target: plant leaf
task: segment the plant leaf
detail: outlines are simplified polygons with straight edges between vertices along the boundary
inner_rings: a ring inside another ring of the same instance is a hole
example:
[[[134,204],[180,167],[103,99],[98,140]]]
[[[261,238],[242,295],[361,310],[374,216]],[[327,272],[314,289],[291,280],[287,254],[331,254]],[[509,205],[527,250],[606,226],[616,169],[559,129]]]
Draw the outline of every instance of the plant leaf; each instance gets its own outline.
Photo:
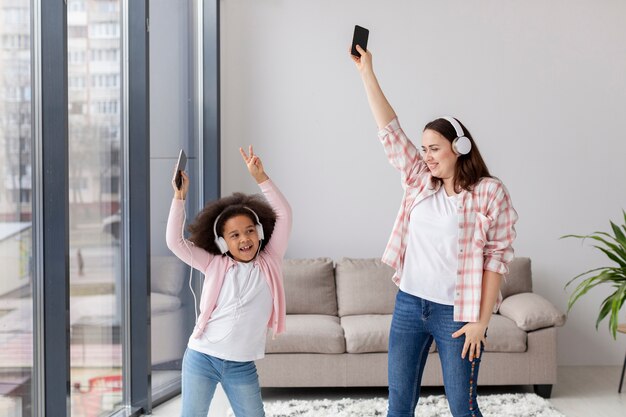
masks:
[[[619,286],[617,291],[611,296],[612,300],[611,305],[611,316],[609,322],[609,329],[614,339],[616,339],[616,333],[618,325],[619,319],[619,312],[623,304],[626,297],[626,281]]]
[[[581,277],[589,273],[601,270],[609,269],[611,267],[598,267],[600,268],[595,268],[582,273],[569,280],[566,284],[564,288],[567,288],[572,282]]]
[[[622,266],[626,266],[626,246],[621,244],[616,238],[609,234],[604,232],[594,232],[594,234],[586,235],[582,236],[578,235],[570,235],[562,236],[561,238],[569,237],[573,237],[583,239],[583,243],[585,239],[593,239],[602,243],[615,252],[622,258],[622,261],[617,261],[609,256],[612,259]],[[599,236],[599,235],[606,236],[616,242],[620,244],[620,246],[614,244]],[[599,246],[593,246],[595,247],[602,250]]]
[[[613,236],[605,232],[596,232],[596,236],[600,237],[601,236],[605,236],[609,238],[619,245],[616,245],[610,242],[604,241],[602,242],[606,245],[611,248],[613,248],[618,251],[626,252],[626,247],[625,242],[620,241]]]
[[[568,312],[570,311],[574,304],[581,296],[585,294],[591,289],[604,282],[611,280],[611,271],[604,271],[596,276],[588,278],[581,282],[576,288],[570,297],[568,304]]]
[[[598,329],[599,325],[599,324],[608,314],[611,310],[612,306],[611,301],[612,301],[613,293],[603,300],[599,314],[596,323],[596,330]]]
[[[607,233],[603,232],[596,232],[592,235],[589,235],[587,238],[593,239],[603,243],[605,245],[612,250],[616,252],[621,256],[626,256],[626,246],[624,246],[613,236]],[[601,236],[605,236],[617,243],[613,243],[601,237]]]
[[[592,246],[603,252],[608,257],[622,267],[626,268],[626,260],[621,259],[609,250],[596,245]]]
[[[573,238],[582,239],[582,244],[587,239],[593,239],[600,244],[591,245],[603,253],[619,266],[602,267],[589,270],[574,277],[566,283],[565,288],[580,278],[582,279],[571,294],[568,301],[568,312],[579,299],[596,286],[606,283],[611,285],[614,291],[602,301],[596,323],[596,329],[598,329],[600,322],[609,316],[608,326],[611,334],[615,340],[619,317],[619,313],[626,301],[626,210],[622,209],[624,224],[618,226],[615,222],[609,221],[614,236],[606,232],[598,231],[588,235],[565,235],[560,238]]]
[[[588,236],[586,235],[581,235],[567,234],[569,235],[564,235],[559,238],[559,239],[572,238],[577,238],[585,240],[584,239]]]
[[[626,246],[621,243],[611,235],[607,233],[601,232],[597,232],[598,235],[601,235],[606,236],[610,238],[619,244],[619,246],[606,241],[601,238],[598,237],[598,240],[600,240],[611,249],[617,253],[623,258],[626,260]]]
[[[621,247],[626,247],[626,237],[624,234],[616,224],[611,221],[610,222],[611,226],[615,235],[616,240],[623,246]]]

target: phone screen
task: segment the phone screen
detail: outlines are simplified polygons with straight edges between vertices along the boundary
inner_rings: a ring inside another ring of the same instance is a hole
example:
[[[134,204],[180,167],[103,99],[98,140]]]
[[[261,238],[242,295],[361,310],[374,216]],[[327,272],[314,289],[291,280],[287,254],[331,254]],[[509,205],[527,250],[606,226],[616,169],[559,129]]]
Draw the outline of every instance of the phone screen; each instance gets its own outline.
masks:
[[[356,49],[357,43],[362,49],[367,50],[367,46],[369,34],[369,30],[358,25],[355,25],[353,38],[352,45],[351,54],[355,56],[360,57],[360,53]]]
[[[182,179],[181,172],[185,170],[187,159],[185,152],[181,149],[179,155],[176,169],[175,180],[175,185],[179,190],[182,185]]]

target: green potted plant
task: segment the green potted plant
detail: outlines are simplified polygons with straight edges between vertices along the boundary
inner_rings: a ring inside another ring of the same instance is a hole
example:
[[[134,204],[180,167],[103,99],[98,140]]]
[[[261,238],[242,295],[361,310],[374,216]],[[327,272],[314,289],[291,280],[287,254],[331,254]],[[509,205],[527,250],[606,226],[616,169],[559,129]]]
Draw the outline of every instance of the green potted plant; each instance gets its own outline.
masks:
[[[561,237],[562,238],[592,239],[599,242],[593,246],[604,253],[612,261],[618,266],[608,266],[592,269],[576,276],[566,284],[565,289],[575,281],[581,279],[568,301],[568,313],[576,301],[594,287],[603,284],[611,285],[615,290],[603,300],[596,323],[596,329],[598,329],[599,323],[610,314],[609,319],[609,329],[615,340],[619,319],[619,313],[626,299],[626,211],[623,210],[624,224],[619,226],[610,221],[613,234],[598,231],[588,235],[566,235]]]

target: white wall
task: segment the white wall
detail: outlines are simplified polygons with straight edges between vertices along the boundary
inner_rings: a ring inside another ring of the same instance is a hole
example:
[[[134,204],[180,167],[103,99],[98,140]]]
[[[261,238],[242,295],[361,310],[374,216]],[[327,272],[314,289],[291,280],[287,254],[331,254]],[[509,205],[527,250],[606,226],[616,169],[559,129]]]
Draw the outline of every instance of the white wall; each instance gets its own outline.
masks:
[[[622,1],[467,1],[283,0],[223,0],[221,6],[223,194],[257,191],[236,150],[240,145],[254,144],[268,171],[289,198],[294,210],[294,226],[288,257],[379,257],[382,253],[401,199],[399,176],[386,162],[357,72],[347,54],[354,24],[369,27],[375,70],[406,131],[418,144],[424,123],[442,114],[456,114],[472,132],[492,173],[505,181],[520,217],[515,253],[532,258],[535,290],[565,310],[568,294],[562,287],[575,274],[608,263],[591,248],[573,240],[558,240],[562,234],[609,230],[609,219],[620,222],[622,208],[626,208],[626,118],[624,114],[626,99],[626,4]],[[626,339],[611,340],[604,321],[596,333],[595,319],[606,290],[598,290],[582,299],[574,308],[565,327],[559,331],[559,363],[565,365],[621,365]]]

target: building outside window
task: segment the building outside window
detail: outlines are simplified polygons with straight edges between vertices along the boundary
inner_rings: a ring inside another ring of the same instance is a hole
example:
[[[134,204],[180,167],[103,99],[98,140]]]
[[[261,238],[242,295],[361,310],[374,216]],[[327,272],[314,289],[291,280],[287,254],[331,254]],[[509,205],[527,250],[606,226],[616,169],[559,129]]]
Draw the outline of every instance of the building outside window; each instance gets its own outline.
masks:
[[[68,76],[69,84],[69,154],[70,292],[71,398],[72,416],[83,417],[107,415],[122,407],[122,353],[123,309],[122,252],[119,225],[111,221],[118,217],[121,209],[121,171],[119,153],[121,145],[121,65],[119,59],[106,59],[120,56],[121,0],[73,0],[68,3]]]
[[[125,326],[124,309],[130,301],[124,298],[125,280],[124,271],[132,264],[124,258],[122,220],[127,218],[122,197],[126,175],[124,168],[124,123],[122,57],[122,0],[67,0],[67,56],[52,65],[67,66],[68,169],[66,178],[69,204],[69,304],[70,412],[73,417],[109,416],[131,403],[123,380],[129,376],[122,356],[130,350],[124,343]],[[30,417],[36,413],[43,397],[35,364],[41,365],[41,354],[55,348],[33,335],[41,336],[41,324],[32,313],[47,305],[48,298],[34,306],[33,301],[41,293],[39,269],[41,259],[33,253],[33,242],[40,246],[42,228],[33,212],[39,203],[41,159],[39,137],[38,105],[44,102],[33,67],[39,43],[32,41],[42,27],[31,27],[38,18],[31,8],[32,0],[0,0],[0,261],[3,271],[0,281],[0,417]],[[154,401],[177,392],[180,387],[180,367],[187,337],[193,325],[193,303],[189,294],[183,290],[182,280],[189,276],[185,267],[166,250],[161,233],[146,243],[152,253],[151,268],[152,303],[146,325],[151,324],[151,350],[152,363],[147,375],[133,375],[144,379]],[[170,161],[158,155],[149,155],[151,173],[156,179],[146,183],[150,195],[155,189],[159,202],[170,200],[172,191],[161,184],[169,184]],[[176,121],[183,131],[190,120],[189,97],[176,97],[173,106],[184,110]],[[173,296],[162,283],[170,278],[159,267],[175,268],[181,286]],[[193,139],[182,134],[179,145],[190,150],[194,148]],[[199,172],[198,159],[190,153],[189,171]],[[176,71],[188,75],[190,63],[182,59]],[[152,146],[169,143],[172,138],[158,135]],[[186,37],[187,25],[180,25],[181,40]],[[160,222],[152,221],[151,228],[160,230]],[[170,305],[169,295],[176,299],[176,306]],[[42,16],[43,28],[51,23]],[[195,207],[190,207],[189,216],[195,215]],[[172,338],[173,329],[181,335]],[[144,326],[137,319],[132,325]],[[50,112],[56,116],[64,110]],[[164,54],[158,59],[169,59]]]
[[[31,53],[30,0],[0,0],[0,114],[0,264],[2,268],[2,278],[0,282],[0,416],[31,416],[32,397],[31,392],[33,371],[33,344],[32,237],[32,179],[31,175],[32,157],[31,100],[30,96],[31,76]]]

